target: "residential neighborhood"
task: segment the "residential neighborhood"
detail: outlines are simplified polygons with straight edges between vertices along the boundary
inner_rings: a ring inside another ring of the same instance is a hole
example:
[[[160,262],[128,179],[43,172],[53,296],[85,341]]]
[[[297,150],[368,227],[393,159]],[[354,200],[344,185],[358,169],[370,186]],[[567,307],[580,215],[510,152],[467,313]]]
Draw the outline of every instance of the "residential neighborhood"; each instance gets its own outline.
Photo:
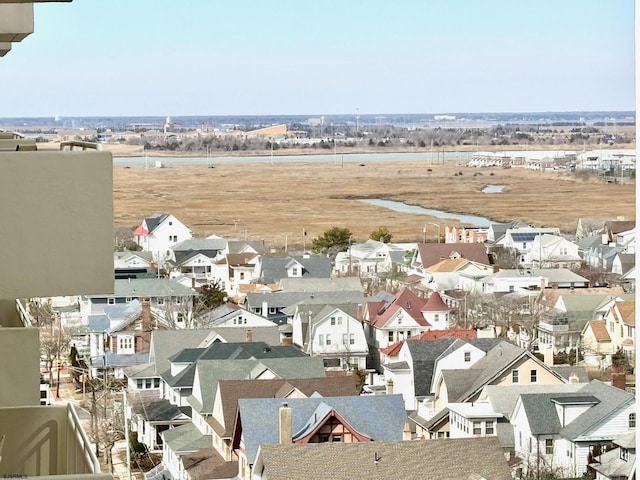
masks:
[[[418,447],[439,456],[437,443],[466,442],[495,461],[472,463],[483,478],[537,478],[543,473],[557,478],[594,477],[611,468],[610,449],[635,453],[631,434],[635,431],[635,276],[628,262],[598,263],[598,276],[590,276],[591,252],[610,250],[620,259],[635,252],[635,225],[625,222],[623,231],[616,228],[618,220],[604,219],[587,234],[567,235],[552,227],[540,228],[519,224],[472,230],[474,235],[447,228],[446,243],[392,244],[370,239],[332,257],[307,251],[280,255],[265,251],[262,244],[213,235],[207,238],[192,238],[190,228],[170,213],[153,213],[133,231],[137,249],[113,253],[113,293],[31,299],[22,307],[26,321],[38,325],[38,312],[48,311],[59,324],[62,335],[73,336],[76,374],[63,365],[77,391],[96,390],[96,381],[118,386],[128,399],[123,421],[136,442],[135,460],[146,469],[146,480],[173,479],[179,480],[285,478],[282,456],[291,447],[312,472],[323,455],[360,457],[365,442],[380,444],[371,454],[381,462],[390,455],[405,456]],[[307,454],[310,444],[326,444],[331,450],[317,449],[318,456]],[[97,436],[99,449],[108,441]]]

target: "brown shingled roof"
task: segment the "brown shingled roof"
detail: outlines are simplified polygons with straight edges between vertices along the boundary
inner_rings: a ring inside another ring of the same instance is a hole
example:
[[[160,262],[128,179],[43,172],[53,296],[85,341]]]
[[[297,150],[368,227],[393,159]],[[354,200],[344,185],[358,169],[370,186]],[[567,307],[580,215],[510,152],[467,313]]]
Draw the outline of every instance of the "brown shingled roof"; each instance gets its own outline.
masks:
[[[433,292],[426,303],[423,307],[421,311],[424,312],[441,312],[450,311],[450,307],[444,302],[438,292]]]
[[[610,336],[606,328],[606,322],[603,320],[593,320],[588,322],[595,338],[599,342],[610,342],[611,340]]]
[[[621,319],[625,325],[635,327],[635,301],[618,301],[616,305],[620,313]]]

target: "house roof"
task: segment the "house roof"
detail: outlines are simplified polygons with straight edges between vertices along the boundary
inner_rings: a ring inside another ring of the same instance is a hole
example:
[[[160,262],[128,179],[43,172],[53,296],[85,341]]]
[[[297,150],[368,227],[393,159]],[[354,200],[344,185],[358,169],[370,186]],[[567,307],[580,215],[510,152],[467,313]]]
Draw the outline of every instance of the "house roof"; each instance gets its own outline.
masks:
[[[282,278],[279,282],[284,292],[313,292],[317,293],[322,292],[364,292],[364,288],[360,279],[356,277],[316,278],[306,278]]]
[[[451,244],[423,243],[418,245],[419,254],[422,266],[426,268],[435,265],[445,259],[460,257],[486,265],[490,265],[491,261],[484,244],[478,243],[471,243],[465,244],[461,243]]]
[[[168,218],[169,218],[169,214],[157,212],[144,219],[143,225],[146,225],[148,232],[151,233],[162,223]]]
[[[271,309],[271,307],[280,309],[285,308],[306,300],[316,299],[317,302],[332,303],[350,303],[354,301],[362,303],[366,300],[361,290],[351,290],[347,291],[326,291],[306,292],[302,291],[286,292],[285,291],[275,292],[247,293],[247,306],[250,308],[259,308],[265,301]]]
[[[604,320],[592,320],[588,322],[588,323],[593,333],[595,339],[599,342],[610,342],[611,340],[609,333],[606,327],[606,324]]]
[[[423,308],[427,302],[427,299],[419,297],[407,288],[403,288],[393,297],[393,301],[389,303],[385,302],[368,302],[367,307],[369,314],[369,323],[377,328],[383,328],[392,317],[401,309],[408,314],[421,326],[429,326],[422,313]]]
[[[357,432],[376,441],[401,440],[404,426],[407,419],[402,395],[370,395],[364,396],[291,398],[286,402],[291,409],[292,417],[292,432],[294,440],[300,432],[307,431],[310,423],[315,424],[323,419],[314,416],[320,407],[327,408],[336,412]],[[282,399],[267,398],[269,399],[238,399],[238,420],[241,425],[248,464],[254,464],[259,446],[265,444],[274,444],[279,442],[279,410],[283,403]],[[234,443],[239,442],[239,438],[235,438]]]
[[[620,313],[620,318],[625,325],[635,327],[635,301],[620,301],[616,302],[616,306]]]
[[[223,437],[231,437],[238,399],[243,398],[284,398],[296,390],[309,398],[314,392],[326,397],[343,396],[353,396],[358,395],[355,376],[344,376],[342,377],[320,377],[289,379],[233,380],[219,380],[217,389],[221,402],[224,421],[224,425],[220,425],[219,435]]]
[[[260,255],[250,252],[246,252],[248,253],[243,253],[227,254],[226,259],[227,264],[232,267],[247,266],[251,265],[251,261],[256,259]]]
[[[185,348],[194,348],[201,344],[209,335],[218,330],[202,329],[183,329],[179,330],[169,330],[163,331],[155,329],[152,333],[149,356],[149,361],[155,365],[155,374],[158,375],[164,372],[170,367],[169,358],[178,352]]]
[[[171,249],[175,252],[185,252],[192,251],[197,252],[201,251],[218,252],[224,250],[227,246],[227,241],[222,238],[192,238],[180,242],[172,246]]]
[[[271,480],[287,480],[293,478],[304,478],[308,480],[325,480],[331,478],[342,479],[353,478],[356,471],[358,478],[380,479],[385,478],[423,478],[427,471],[429,477],[445,480],[507,480],[511,479],[511,473],[498,439],[490,437],[482,438],[450,439],[440,439],[436,441],[414,441],[342,443],[271,445],[263,445],[260,450],[260,458],[266,475]]]
[[[422,312],[448,312],[452,309],[444,302],[438,292],[433,292],[430,296],[427,301],[422,308]]]
[[[195,452],[212,445],[212,435],[203,435],[194,424],[191,422],[164,431],[162,434],[164,441],[173,452],[179,454],[185,452]]]
[[[293,259],[302,266],[301,278],[323,278],[327,279],[331,278],[331,259],[325,256],[298,256],[274,257],[266,256],[262,258],[262,266],[261,278],[264,283],[272,283],[277,282],[288,277],[287,267]]]
[[[460,258],[451,259],[447,258],[425,269],[430,273],[441,272],[454,272],[461,268],[470,261],[465,258],[460,257]]]
[[[168,422],[183,421],[187,422],[191,420],[191,407],[179,407],[172,404],[166,399],[158,399],[158,393],[154,391],[151,395],[139,394],[128,395],[128,400],[134,413],[143,417],[145,421],[156,422]]]
[[[181,460],[190,480],[210,480],[235,478],[238,474],[238,461],[231,461],[227,462],[213,447],[208,447],[195,452],[182,455]]]
[[[195,372],[199,381],[200,392],[193,391],[193,396],[189,398],[189,402],[197,411],[208,414],[212,413],[215,393],[219,380],[245,380],[255,379],[268,369],[277,377],[286,379],[293,378],[322,378],[325,374],[323,360],[319,357],[301,357],[292,362],[290,358],[285,358],[230,360],[199,360],[196,365]]]

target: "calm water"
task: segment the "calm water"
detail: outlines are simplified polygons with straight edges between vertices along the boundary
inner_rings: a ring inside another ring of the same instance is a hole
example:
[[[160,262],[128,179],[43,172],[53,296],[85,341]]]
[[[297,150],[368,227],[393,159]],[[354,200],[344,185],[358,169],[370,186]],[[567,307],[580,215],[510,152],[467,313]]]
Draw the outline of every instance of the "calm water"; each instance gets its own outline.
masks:
[[[425,161],[433,164],[443,161],[443,152],[392,153],[333,153],[313,155],[288,155],[236,156],[194,157],[114,157],[113,161],[114,165],[123,165],[138,166],[147,164],[150,168],[154,166],[156,161],[161,161],[164,166],[169,167],[173,165],[197,165],[201,164],[209,165],[236,163],[316,163],[320,162],[329,163],[363,163],[375,161]],[[470,158],[473,152],[444,152],[445,162],[458,161],[466,163]]]
[[[505,185],[487,185],[482,189],[482,193],[493,194],[498,193],[502,193],[505,187]]]
[[[451,220],[456,220],[464,224],[479,227],[488,227],[491,223],[495,223],[485,217],[465,214],[457,214],[434,209],[430,209],[395,201],[379,199],[361,199],[360,201],[373,205],[383,207],[395,211],[403,213],[408,213],[424,215],[428,215],[433,217]]]

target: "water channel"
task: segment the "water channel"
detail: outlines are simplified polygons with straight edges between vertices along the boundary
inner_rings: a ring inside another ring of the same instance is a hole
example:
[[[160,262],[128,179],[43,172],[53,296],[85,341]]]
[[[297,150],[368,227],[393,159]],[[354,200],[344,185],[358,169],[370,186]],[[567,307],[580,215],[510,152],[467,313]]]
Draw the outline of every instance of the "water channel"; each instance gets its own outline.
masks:
[[[493,222],[485,217],[467,214],[457,214],[434,209],[423,208],[423,207],[390,200],[378,199],[361,199],[360,201],[373,205],[383,207],[397,212],[424,215],[450,220],[455,220],[466,225],[478,227],[488,227],[490,224],[499,222]]]

